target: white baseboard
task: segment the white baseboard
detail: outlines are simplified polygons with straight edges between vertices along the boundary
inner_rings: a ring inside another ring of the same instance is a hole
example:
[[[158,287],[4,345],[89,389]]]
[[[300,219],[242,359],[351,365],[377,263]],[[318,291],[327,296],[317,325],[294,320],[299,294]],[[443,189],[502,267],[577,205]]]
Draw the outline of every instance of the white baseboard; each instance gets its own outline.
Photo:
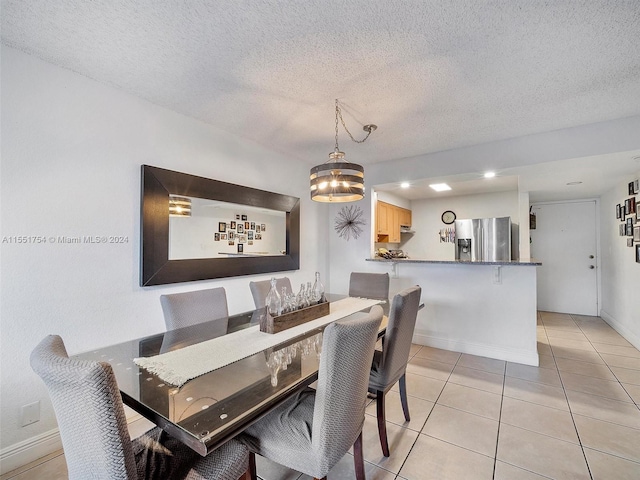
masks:
[[[23,466],[45,456],[62,449],[62,444],[58,429],[57,428],[41,434],[5,448],[0,453],[0,474],[4,474]]]
[[[636,335],[614,319],[610,314],[603,310],[601,310],[600,315],[601,318],[629,342],[637,349],[640,350],[640,337]]]
[[[0,453],[0,475],[1,475],[21,467],[38,459],[62,449],[62,444],[58,429],[57,428],[5,448]],[[139,414],[125,405],[125,413],[128,425],[144,417]]]
[[[481,344],[475,344],[467,342],[463,342],[416,333],[413,337],[413,343],[426,346],[459,352],[517,363],[534,366],[539,366],[539,359],[537,351],[529,351],[506,348]]]

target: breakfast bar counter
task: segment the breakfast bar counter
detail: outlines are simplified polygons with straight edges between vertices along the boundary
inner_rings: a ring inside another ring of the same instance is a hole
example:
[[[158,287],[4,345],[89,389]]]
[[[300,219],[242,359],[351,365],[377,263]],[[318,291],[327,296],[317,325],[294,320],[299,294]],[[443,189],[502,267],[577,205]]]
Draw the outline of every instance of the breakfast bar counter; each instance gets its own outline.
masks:
[[[367,261],[392,263],[399,263],[406,264],[410,263],[433,264],[462,265],[474,266],[479,265],[502,266],[541,266],[542,263],[534,260],[524,261],[519,260],[501,261],[475,261],[453,260],[436,260],[422,259],[400,258],[385,258],[377,257],[375,258],[367,259]]]
[[[419,313],[414,334],[414,343],[486,357],[537,366],[538,362],[536,331],[537,309],[536,282],[536,267],[542,264],[536,261],[472,262],[467,261],[385,258],[367,259],[375,265],[376,270],[387,268],[392,278],[392,291],[398,291],[416,284],[422,287],[422,302],[426,306]]]

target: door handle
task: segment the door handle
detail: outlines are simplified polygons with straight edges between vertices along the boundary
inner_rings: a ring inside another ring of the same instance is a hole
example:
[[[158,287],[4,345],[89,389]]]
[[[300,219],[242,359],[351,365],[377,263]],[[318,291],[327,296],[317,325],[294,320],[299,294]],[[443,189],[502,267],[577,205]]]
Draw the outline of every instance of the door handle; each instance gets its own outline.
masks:
[[[596,267],[594,265],[590,265],[589,268],[589,269],[593,269]]]

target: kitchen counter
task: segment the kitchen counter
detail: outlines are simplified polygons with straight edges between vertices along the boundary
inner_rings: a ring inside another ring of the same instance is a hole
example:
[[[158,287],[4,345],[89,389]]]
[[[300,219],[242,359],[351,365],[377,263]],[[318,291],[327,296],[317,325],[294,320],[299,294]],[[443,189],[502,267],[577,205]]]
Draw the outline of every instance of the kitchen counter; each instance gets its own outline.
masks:
[[[506,266],[541,266],[542,263],[534,260],[526,261],[515,260],[494,262],[482,261],[477,261],[447,260],[433,260],[421,259],[399,258],[395,258],[389,259],[376,257],[376,258],[365,259],[368,261],[394,263],[416,263],[437,264],[441,264],[477,265]]]
[[[536,285],[537,267],[542,264],[536,261],[480,262],[392,258],[394,259],[370,258],[372,270],[379,272],[388,270],[391,277],[391,292],[397,292],[414,285],[422,286],[422,301],[426,306],[419,313],[412,341],[417,344],[518,363],[537,366],[539,361],[537,350],[536,328],[537,310]]]

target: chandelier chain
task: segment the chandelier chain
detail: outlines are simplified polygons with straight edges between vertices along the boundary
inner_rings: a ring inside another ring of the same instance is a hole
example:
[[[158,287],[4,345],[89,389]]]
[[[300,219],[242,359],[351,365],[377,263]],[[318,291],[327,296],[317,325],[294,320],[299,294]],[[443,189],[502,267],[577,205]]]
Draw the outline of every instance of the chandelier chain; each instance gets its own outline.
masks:
[[[338,117],[341,122],[343,127],[348,134],[352,141],[356,143],[364,143],[368,138],[373,130],[373,129],[369,128],[365,137],[361,140],[356,140],[348,129],[343,119],[337,98],[335,101],[336,109],[335,135],[336,145],[336,150],[338,150]]]

